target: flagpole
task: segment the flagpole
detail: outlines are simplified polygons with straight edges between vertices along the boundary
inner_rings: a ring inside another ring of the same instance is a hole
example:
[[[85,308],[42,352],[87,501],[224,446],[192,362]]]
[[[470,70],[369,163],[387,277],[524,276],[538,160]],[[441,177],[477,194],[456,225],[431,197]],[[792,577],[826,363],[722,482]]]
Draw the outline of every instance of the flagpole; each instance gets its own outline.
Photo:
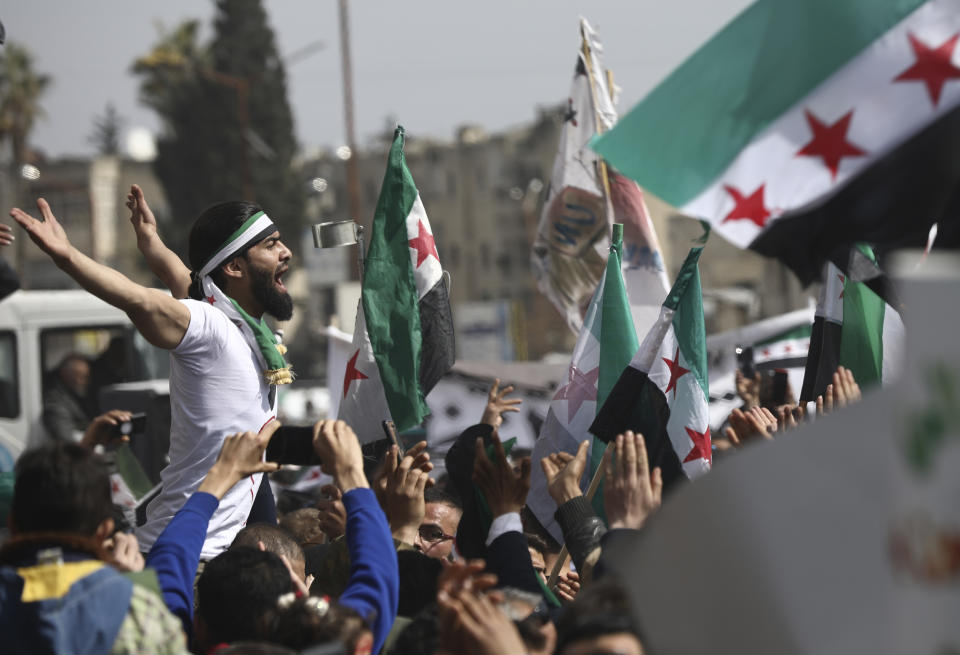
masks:
[[[592,55],[587,38],[584,32],[584,20],[581,18],[581,50],[584,55],[593,107],[594,118],[597,135],[602,134],[603,130],[602,122],[599,120],[596,84],[593,73],[592,62]],[[598,157],[598,162],[600,175],[603,185],[608,213],[608,218],[612,218],[612,202],[609,179],[606,164],[604,159]]]
[[[556,585],[560,572],[567,564],[569,560],[569,553],[566,544],[564,544],[555,563],[548,580],[547,586],[551,589]],[[592,478],[585,496],[588,501],[592,501],[603,478],[605,467],[602,461],[600,466],[598,466]],[[604,452],[604,460],[612,455],[612,449],[615,443],[611,441],[608,443]]]

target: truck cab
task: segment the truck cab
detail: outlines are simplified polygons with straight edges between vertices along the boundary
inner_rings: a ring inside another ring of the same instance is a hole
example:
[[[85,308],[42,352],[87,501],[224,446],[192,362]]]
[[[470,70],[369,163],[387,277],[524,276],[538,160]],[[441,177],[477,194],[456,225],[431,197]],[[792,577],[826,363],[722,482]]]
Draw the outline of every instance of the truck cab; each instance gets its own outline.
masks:
[[[19,454],[28,447],[40,444],[49,437],[42,419],[45,394],[50,388],[59,365],[68,354],[79,354],[90,363],[91,378],[87,394],[97,414],[112,408],[101,405],[102,390],[120,384],[146,380],[167,379],[169,372],[169,356],[167,352],[153,347],[140,336],[124,313],[83,290],[20,290],[0,301],[0,471],[10,471]]]

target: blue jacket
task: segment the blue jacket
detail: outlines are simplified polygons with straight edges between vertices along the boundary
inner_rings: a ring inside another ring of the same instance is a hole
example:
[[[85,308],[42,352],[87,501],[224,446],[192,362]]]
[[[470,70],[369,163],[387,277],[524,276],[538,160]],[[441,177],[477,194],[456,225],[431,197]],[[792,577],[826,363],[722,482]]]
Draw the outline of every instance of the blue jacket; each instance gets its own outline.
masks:
[[[351,562],[349,583],[337,602],[355,610],[370,622],[374,638],[373,654],[379,652],[396,618],[399,604],[399,573],[396,551],[389,526],[372,490],[368,488],[356,488],[344,494],[343,499],[347,517],[346,528],[346,538]]]
[[[11,564],[0,567],[0,631],[3,653],[109,653],[128,611],[133,590],[133,583],[109,566],[85,553],[62,547],[61,554],[62,561],[47,563],[39,562],[36,556],[40,549],[34,549],[30,555]]]

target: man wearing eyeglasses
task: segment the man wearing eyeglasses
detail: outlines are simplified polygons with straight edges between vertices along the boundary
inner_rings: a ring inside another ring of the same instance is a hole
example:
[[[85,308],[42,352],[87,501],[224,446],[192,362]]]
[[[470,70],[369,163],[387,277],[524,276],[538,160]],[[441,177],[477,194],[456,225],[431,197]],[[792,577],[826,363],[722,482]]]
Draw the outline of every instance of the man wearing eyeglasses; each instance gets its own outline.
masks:
[[[454,541],[459,523],[462,515],[462,509],[459,502],[455,497],[444,491],[436,488],[427,488],[424,495],[425,507],[424,517],[419,527],[414,546],[417,550],[432,558],[453,560]]]

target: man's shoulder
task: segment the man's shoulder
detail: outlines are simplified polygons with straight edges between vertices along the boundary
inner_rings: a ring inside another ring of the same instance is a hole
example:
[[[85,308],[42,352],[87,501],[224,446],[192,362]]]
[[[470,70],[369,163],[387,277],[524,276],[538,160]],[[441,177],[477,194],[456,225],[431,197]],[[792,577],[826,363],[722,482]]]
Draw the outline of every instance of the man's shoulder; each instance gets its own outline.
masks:
[[[241,337],[239,332],[225,313],[206,301],[199,301],[191,299],[178,300],[187,307],[191,315],[189,327],[180,345],[172,351],[176,355],[187,354],[187,352],[194,350],[194,346],[211,342],[225,343],[231,339]]]

